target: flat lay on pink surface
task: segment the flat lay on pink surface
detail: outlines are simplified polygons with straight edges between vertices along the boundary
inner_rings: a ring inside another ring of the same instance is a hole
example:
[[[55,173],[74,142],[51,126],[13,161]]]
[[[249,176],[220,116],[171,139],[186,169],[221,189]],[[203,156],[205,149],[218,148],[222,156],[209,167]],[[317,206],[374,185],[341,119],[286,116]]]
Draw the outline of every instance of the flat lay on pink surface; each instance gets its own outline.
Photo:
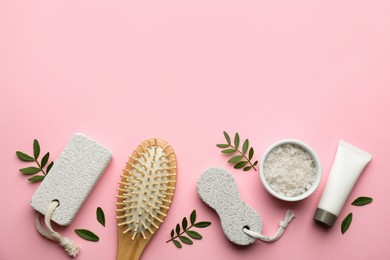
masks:
[[[159,137],[170,143],[177,155],[178,171],[175,195],[167,217],[140,259],[390,259],[389,239],[390,127],[390,0],[356,1],[267,1],[178,0],[160,1],[38,1],[0,0],[0,68],[1,170],[0,259],[70,259],[61,247],[39,235],[34,224],[35,212],[30,205],[30,201],[39,184],[31,184],[18,170],[28,165],[16,158],[15,151],[32,152],[32,142],[36,137],[40,142],[42,151],[49,151],[53,160],[58,156],[71,136],[79,131],[112,150],[113,160],[70,226],[55,228],[82,248],[77,259],[115,259],[117,247],[115,202],[120,175],[128,157],[139,143],[148,138]],[[249,139],[258,160],[268,146],[281,139],[288,138],[299,139],[312,147],[320,158],[323,174],[319,188],[308,198],[299,202],[282,202],[268,194],[261,184],[258,171],[235,170],[215,145],[224,141],[223,131]],[[270,236],[276,231],[286,209],[292,209],[296,216],[276,243],[256,242],[250,246],[240,247],[229,242],[224,235],[217,214],[200,200],[196,192],[196,183],[201,174],[210,167],[224,167],[234,175],[242,199],[259,213],[263,221],[263,233]],[[333,228],[327,229],[315,223],[312,219],[332,165],[340,138],[372,154],[373,158],[361,176]],[[199,220],[210,221],[213,225],[201,231],[203,239],[179,249],[167,241],[172,228],[193,210],[197,210]],[[79,228],[89,229],[99,235],[100,241],[95,243],[83,240],[73,232]],[[358,196],[369,196],[375,200],[365,207],[354,207],[349,204]],[[341,220],[350,212],[354,214],[351,226],[343,236],[340,231]],[[96,207],[101,207],[106,215],[106,228],[96,222]]]

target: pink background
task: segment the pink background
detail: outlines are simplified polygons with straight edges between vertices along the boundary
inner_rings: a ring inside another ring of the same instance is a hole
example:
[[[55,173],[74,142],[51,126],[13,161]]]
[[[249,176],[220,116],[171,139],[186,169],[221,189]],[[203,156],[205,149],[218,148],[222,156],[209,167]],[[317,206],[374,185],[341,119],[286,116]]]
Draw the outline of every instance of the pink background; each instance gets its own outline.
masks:
[[[71,226],[59,230],[83,248],[78,259],[116,259],[116,236],[115,199],[117,183],[126,158],[142,140],[152,137],[160,137],[171,143],[177,153],[179,170],[176,194],[167,218],[143,254],[144,259],[389,259],[389,205],[390,89],[390,0],[311,1],[307,0],[289,1],[174,0],[120,1],[32,1],[0,0],[0,68],[1,170],[0,259],[69,259],[62,248],[40,236],[34,228],[34,212],[28,203],[39,184],[31,184],[17,170],[29,165],[18,160],[14,151],[32,152],[32,139],[38,138],[43,152],[50,151],[54,160],[74,132],[82,132],[111,149],[113,161]],[[296,203],[282,203],[268,195],[261,185],[258,172],[252,171],[246,173],[232,168],[215,144],[223,141],[222,130],[232,133],[238,131],[243,138],[249,138],[258,159],[268,146],[282,138],[297,138],[312,146],[321,159],[324,174],[319,188],[309,199]],[[272,245],[258,242],[248,247],[235,247],[223,235],[217,214],[200,201],[196,193],[196,181],[203,171],[212,166],[224,166],[234,174],[243,200],[257,210],[264,220],[264,234],[273,235],[286,209],[291,207],[297,215],[280,240]],[[338,142],[341,138],[371,153],[374,157],[347,201],[363,195],[375,198],[371,205],[358,208],[347,204],[333,229],[326,230],[314,223],[312,218],[333,161]],[[195,208],[200,219],[213,222],[209,228],[201,230],[204,239],[179,250],[172,243],[166,244],[171,229]],[[83,240],[74,233],[75,228],[87,228],[98,234],[101,239],[97,244]],[[340,222],[351,210],[354,214],[353,222],[345,235],[340,234]],[[106,227],[102,227],[95,219],[95,210],[99,205],[106,213]]]

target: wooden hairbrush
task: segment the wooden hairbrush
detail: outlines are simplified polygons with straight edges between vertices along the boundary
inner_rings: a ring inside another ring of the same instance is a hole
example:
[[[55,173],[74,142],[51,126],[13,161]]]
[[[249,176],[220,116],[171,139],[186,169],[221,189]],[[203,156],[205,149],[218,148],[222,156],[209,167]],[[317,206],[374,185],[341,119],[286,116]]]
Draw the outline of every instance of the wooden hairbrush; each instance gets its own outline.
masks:
[[[137,147],[129,158],[123,171],[119,185],[117,199],[118,245],[117,260],[134,260],[139,259],[144,249],[155,233],[159,228],[167,214],[175,189],[177,168],[176,157],[174,151],[170,145],[161,139],[153,138],[143,142]]]

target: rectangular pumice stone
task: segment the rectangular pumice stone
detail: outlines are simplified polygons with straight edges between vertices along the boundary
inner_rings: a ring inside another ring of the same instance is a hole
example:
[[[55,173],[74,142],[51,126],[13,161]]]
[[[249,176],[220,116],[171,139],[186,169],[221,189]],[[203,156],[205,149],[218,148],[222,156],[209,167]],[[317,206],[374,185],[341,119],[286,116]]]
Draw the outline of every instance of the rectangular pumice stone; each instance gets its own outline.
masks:
[[[36,210],[44,215],[50,203],[54,200],[59,200],[59,206],[55,209],[52,220],[58,224],[64,226],[69,225],[94,187],[111,160],[111,153],[108,149],[92,140],[85,135],[77,133],[73,135],[55,162],[49,173],[46,176],[34,194],[31,201],[31,206]]]

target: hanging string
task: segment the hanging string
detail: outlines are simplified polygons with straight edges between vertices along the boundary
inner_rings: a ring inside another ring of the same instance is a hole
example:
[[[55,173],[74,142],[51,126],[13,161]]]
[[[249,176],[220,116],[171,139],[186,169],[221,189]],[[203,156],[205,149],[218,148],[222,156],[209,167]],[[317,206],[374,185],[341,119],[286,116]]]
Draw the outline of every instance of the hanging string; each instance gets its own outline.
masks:
[[[247,228],[243,228],[243,232],[244,232],[248,235],[266,242],[273,242],[279,239],[282,235],[284,231],[288,225],[291,220],[295,217],[295,215],[291,210],[287,210],[285,214],[285,216],[284,220],[280,221],[279,225],[279,229],[277,231],[274,235],[270,237],[250,230]]]
[[[59,203],[58,201],[52,201],[49,205],[47,209],[46,213],[44,217],[45,229],[41,224],[41,220],[40,220],[43,215],[38,212],[37,212],[35,221],[36,227],[39,233],[43,236],[51,240],[58,242],[61,246],[65,248],[65,250],[68,254],[69,255],[73,257],[76,257],[79,252],[80,248],[76,245],[69,239],[65,237],[63,237],[57,232],[52,229],[51,224],[51,218],[53,214],[55,209],[58,207]]]

